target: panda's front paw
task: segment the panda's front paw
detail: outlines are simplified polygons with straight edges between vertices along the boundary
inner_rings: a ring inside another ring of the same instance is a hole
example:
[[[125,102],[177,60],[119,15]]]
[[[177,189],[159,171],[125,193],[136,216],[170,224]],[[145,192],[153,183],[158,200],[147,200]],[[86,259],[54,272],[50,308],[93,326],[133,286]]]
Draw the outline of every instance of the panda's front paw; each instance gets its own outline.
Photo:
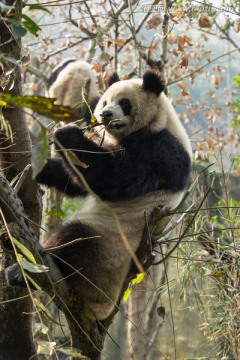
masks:
[[[53,179],[54,179],[59,172],[59,168],[60,170],[62,167],[62,160],[57,158],[48,158],[46,163],[40,172],[40,173],[37,174],[36,178],[37,182],[43,185],[52,186]]]
[[[62,146],[67,149],[72,148],[74,144],[78,144],[84,136],[81,129],[76,125],[68,125],[63,127],[56,130],[54,134],[54,138],[57,148],[59,148]]]
[[[35,179],[36,179],[38,183],[43,184],[45,184],[45,179],[46,179],[52,174],[49,174],[49,163],[50,159],[47,159],[47,160],[46,164],[45,164],[40,172],[36,175]]]

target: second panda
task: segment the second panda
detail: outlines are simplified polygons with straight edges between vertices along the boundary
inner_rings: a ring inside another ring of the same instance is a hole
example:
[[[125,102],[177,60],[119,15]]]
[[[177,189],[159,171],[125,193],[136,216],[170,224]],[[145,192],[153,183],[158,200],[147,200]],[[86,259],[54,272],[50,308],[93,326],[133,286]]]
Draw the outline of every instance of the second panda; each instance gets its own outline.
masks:
[[[91,115],[88,108],[83,103],[82,91],[85,92],[87,102],[92,112],[94,111],[96,105],[100,98],[100,93],[98,89],[96,73],[86,61],[73,59],[74,58],[68,58],[54,68],[49,76],[48,83],[47,95],[52,98],[56,98],[55,103],[58,105],[69,106],[74,108],[74,112],[80,119],[84,118],[87,123],[90,123]]]

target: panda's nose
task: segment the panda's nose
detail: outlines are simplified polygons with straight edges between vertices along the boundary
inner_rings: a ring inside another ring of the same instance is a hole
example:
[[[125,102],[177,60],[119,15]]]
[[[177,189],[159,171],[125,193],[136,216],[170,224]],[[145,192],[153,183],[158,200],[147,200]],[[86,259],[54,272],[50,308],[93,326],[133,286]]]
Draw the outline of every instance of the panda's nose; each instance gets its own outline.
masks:
[[[113,118],[113,112],[110,110],[106,110],[101,113],[100,114],[100,115],[103,120],[104,121],[108,121]]]

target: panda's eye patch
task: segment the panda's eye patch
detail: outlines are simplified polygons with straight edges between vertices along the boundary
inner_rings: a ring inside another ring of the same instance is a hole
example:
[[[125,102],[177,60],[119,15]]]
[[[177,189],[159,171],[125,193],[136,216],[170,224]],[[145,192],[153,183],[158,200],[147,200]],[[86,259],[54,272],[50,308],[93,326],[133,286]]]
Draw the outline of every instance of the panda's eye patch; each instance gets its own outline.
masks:
[[[120,106],[125,116],[128,115],[130,115],[132,106],[131,105],[130,101],[128,99],[124,98],[120,100],[119,103]]]
[[[107,105],[107,101],[105,100],[103,103],[103,107],[105,107]]]

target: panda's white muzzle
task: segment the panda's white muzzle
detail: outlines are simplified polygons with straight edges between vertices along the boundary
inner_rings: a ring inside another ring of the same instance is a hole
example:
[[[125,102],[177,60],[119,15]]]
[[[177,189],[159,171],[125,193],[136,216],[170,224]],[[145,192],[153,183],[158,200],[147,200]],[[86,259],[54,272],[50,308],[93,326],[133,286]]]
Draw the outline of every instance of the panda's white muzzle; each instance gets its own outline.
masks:
[[[117,109],[117,114],[112,110],[108,109],[103,111],[100,113],[101,120],[104,125],[104,126],[109,127],[115,129],[120,129],[120,128],[125,126],[126,124],[121,122],[123,114],[121,110]]]
[[[114,115],[112,111],[110,110],[107,110],[103,111],[101,114],[100,112],[100,116],[104,125],[108,125],[110,121],[114,119]]]

